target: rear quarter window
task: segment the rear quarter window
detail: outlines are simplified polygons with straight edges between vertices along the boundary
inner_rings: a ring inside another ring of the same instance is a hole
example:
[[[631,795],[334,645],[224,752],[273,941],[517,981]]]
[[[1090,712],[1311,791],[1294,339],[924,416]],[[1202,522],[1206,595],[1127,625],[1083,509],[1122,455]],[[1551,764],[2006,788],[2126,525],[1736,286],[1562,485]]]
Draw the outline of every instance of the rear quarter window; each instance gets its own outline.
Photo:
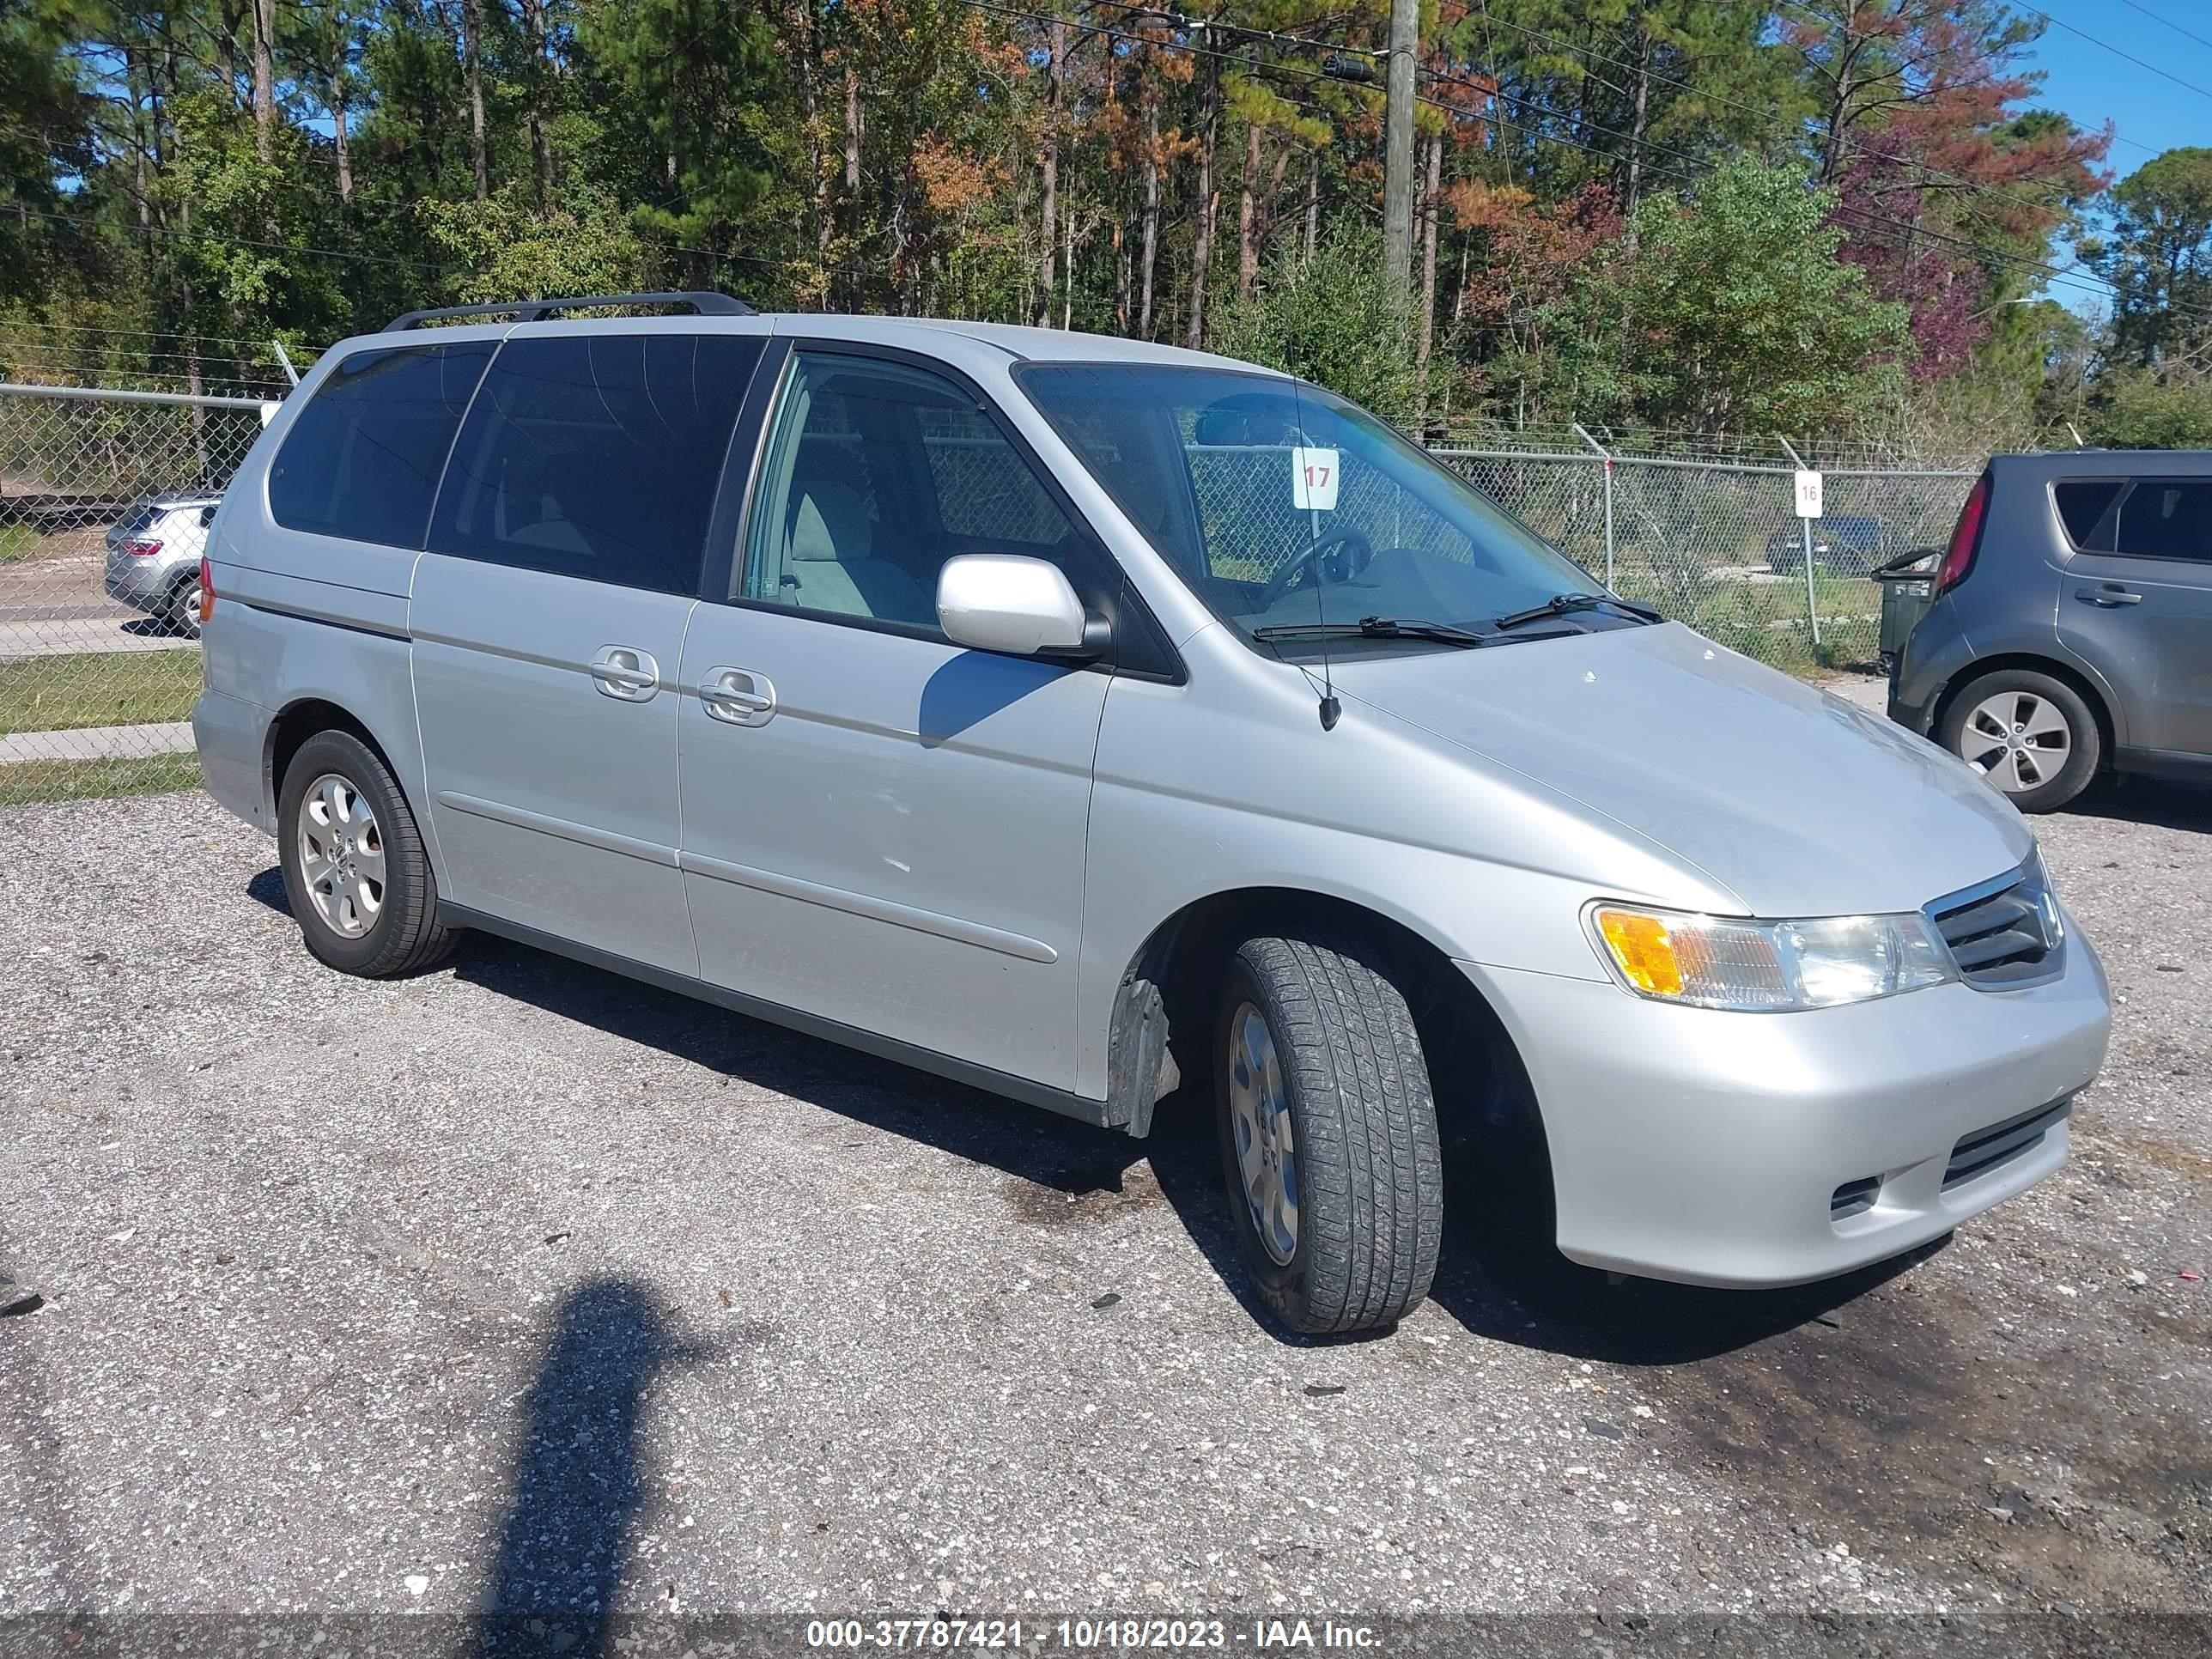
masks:
[[[409,549],[422,548],[446,456],[495,343],[478,341],[361,351],[349,355],[321,385],[287,434],[270,474],[268,490],[271,516],[286,528]]]
[[[2053,486],[2054,501],[2068,538],[2077,548],[2086,550],[2112,550],[2111,532],[2112,509],[2128,482],[2122,477],[2063,481]]]

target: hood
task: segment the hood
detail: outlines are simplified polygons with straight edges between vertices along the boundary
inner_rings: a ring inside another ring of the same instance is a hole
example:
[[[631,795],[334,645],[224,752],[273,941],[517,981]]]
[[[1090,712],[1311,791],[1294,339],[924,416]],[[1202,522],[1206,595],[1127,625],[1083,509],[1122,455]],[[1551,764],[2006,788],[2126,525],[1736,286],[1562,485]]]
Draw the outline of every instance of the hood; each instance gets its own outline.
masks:
[[[1528,775],[1667,849],[1741,900],[1747,913],[1771,917],[1905,911],[2020,865],[2035,843],[2020,814],[1958,759],[1882,718],[1669,623],[1478,649],[1369,656],[1334,665],[1335,689],[1462,750],[1470,758]]]

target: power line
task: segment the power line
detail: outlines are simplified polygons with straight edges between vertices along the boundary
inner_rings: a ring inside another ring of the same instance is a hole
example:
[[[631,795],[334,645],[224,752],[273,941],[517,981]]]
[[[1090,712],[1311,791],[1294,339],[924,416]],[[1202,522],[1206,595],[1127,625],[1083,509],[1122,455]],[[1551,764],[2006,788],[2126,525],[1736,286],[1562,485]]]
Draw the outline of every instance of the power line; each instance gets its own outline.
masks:
[[[14,212],[85,228],[114,230],[140,234],[208,242],[289,254],[309,254],[360,263],[370,263],[420,270],[436,270],[441,268],[430,263],[379,255],[234,237],[162,226],[140,225],[125,222],[112,223],[88,217],[19,206]]]
[[[173,331],[135,330],[101,325],[62,323],[25,318],[0,320],[0,333],[11,329],[30,329],[70,333],[87,333],[133,338],[167,340],[188,343],[237,344],[266,348],[270,341],[230,337],[180,333]],[[296,349],[316,349],[313,348],[293,348]]]
[[[2075,268],[2060,267],[1839,203],[1833,212],[1870,235],[1909,251],[1913,240],[1931,241],[1956,247],[1996,264],[2015,265],[2039,273],[2049,286],[2115,300],[2119,291],[2110,282]],[[1502,127],[1607,160],[1610,154],[1560,135],[1528,127],[1494,115],[1488,118]],[[1557,120],[1572,123],[1575,118],[1531,100],[1501,93],[1494,94],[1504,101],[1533,108]],[[1700,181],[1695,175],[1654,165],[1654,175],[1692,187]],[[2212,322],[2212,313],[2174,307],[2176,313]],[[1678,155],[1694,163],[1701,159],[1663,145],[1650,145],[1662,154]],[[1617,138],[1625,136],[1594,124],[1580,123],[1589,130]],[[1423,99],[1432,106],[1465,112],[1434,99]]]
[[[1969,250],[1983,258],[2037,271],[2049,280],[2079,289],[2079,282],[2066,281],[2072,274],[2069,269],[1983,245],[1841,203],[1834,211],[1869,225],[1884,225],[1911,238],[1930,240]],[[1627,137],[1614,130],[1580,119],[1534,100],[1496,89],[1491,94],[1498,100],[1535,111],[1550,118],[1618,139]],[[1548,142],[1558,143],[1608,160],[1609,154],[1559,135],[1526,128],[1516,128]],[[1703,157],[1646,139],[1644,148],[1700,166]],[[2099,278],[2091,278],[2099,286],[2081,291],[2103,293],[2112,286]],[[1696,177],[1675,172],[1670,175],[1680,182],[1695,185]]]
[[[2200,45],[2212,48],[2212,40],[2195,33],[2152,10],[2136,0],[2122,0],[2135,10],[2170,29]]]
[[[2118,296],[2111,283],[2075,268],[2062,267],[1848,204],[1838,204],[1835,214],[1869,233],[1886,232],[1891,245],[1909,247],[1913,241],[1933,242],[1973,253],[1978,259],[2035,272],[2050,285],[2106,299]],[[1425,71],[1427,80],[1477,89],[1498,102],[1532,110],[1555,121],[1621,141],[1628,136],[1509,92],[1494,84]],[[1493,113],[1486,118],[1498,125],[1607,160],[1617,159],[1609,153],[1562,136],[1513,122]],[[975,9],[1045,24],[1066,19],[984,0],[958,0]],[[1241,64],[1244,56],[1179,41],[1174,49]],[[1646,139],[1644,148],[1699,166],[1705,158]],[[1677,183],[1694,186],[1699,180],[1698,175],[1655,167],[1652,171]],[[1321,72],[1279,63],[1269,67],[1311,80],[1333,79]],[[1456,116],[1467,116],[1468,110],[1431,97],[1419,100]],[[1299,44],[1309,49],[1322,48],[1327,43],[1303,40]],[[1090,27],[1085,32],[1114,34],[1123,31]]]
[[[1761,116],[1770,115],[1771,112],[1741,100],[1730,98],[1659,71],[1649,69],[1546,33],[1500,19],[1498,26],[1623,70],[1644,74],[1652,79],[1691,93],[1703,100]],[[1916,168],[1938,178],[1952,180],[1969,189],[2039,210],[2048,210],[2050,204],[1913,157],[1892,155],[1864,144],[1846,134],[1842,140],[1845,148],[1869,159]],[[1625,88],[1601,81],[1609,90],[1625,94]]]
[[[2164,79],[2211,100],[2212,90],[2175,76],[2151,63],[2096,37],[2021,0],[2016,0],[2021,9],[2070,33]]]

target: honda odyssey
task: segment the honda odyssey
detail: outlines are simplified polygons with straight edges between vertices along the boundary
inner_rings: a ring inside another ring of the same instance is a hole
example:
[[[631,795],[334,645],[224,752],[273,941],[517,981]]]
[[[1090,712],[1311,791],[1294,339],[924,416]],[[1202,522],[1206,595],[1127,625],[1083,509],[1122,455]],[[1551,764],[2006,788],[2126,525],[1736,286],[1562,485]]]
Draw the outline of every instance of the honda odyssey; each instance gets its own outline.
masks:
[[[388,976],[424,968],[466,927],[498,933],[1136,1136],[1184,1079],[1210,1092],[1242,1254],[1260,1297],[1291,1328],[1334,1333],[1389,1324],[1424,1298],[1438,1256],[1445,1144],[1536,1148],[1558,1250],[1599,1268],[1726,1287],[1804,1282],[1908,1250],[2045,1177],[2066,1154],[2069,1103],[2102,1063],[2107,988],[2014,808],[1937,746],[1620,599],[1382,422],[1312,384],[1196,352],[1073,333],[957,322],[753,313],[710,295],[534,302],[410,316],[331,349],[272,420],[222,501],[204,574],[205,690],[193,717],[209,788],[276,842],[307,949],[343,973]]]

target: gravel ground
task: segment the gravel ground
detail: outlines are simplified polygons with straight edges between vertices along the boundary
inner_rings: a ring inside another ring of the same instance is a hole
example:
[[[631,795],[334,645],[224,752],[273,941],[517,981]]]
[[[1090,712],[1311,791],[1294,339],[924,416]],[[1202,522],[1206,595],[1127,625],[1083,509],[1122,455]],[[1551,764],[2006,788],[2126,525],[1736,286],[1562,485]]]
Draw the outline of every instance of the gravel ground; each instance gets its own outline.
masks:
[[[2079,1106],[2069,1166],[1922,1260],[1808,1291],[1748,1297],[1629,1285],[1454,1237],[1433,1300],[1391,1334],[1350,1344],[1287,1344],[1240,1302],[1211,1143],[1187,1121],[1146,1144],[1076,1126],[499,941],[471,939],[451,965],[408,982],[369,985],[323,971],[299,947],[270,846],[197,793],[0,811],[0,1271],[44,1303],[0,1325],[0,1612],[550,1611],[956,1609],[1001,1616],[1175,1607],[1242,1620],[1272,1612],[2212,1610],[2212,795],[2135,784],[2039,825],[2060,887],[2105,954],[2120,1005],[2110,1066]]]

